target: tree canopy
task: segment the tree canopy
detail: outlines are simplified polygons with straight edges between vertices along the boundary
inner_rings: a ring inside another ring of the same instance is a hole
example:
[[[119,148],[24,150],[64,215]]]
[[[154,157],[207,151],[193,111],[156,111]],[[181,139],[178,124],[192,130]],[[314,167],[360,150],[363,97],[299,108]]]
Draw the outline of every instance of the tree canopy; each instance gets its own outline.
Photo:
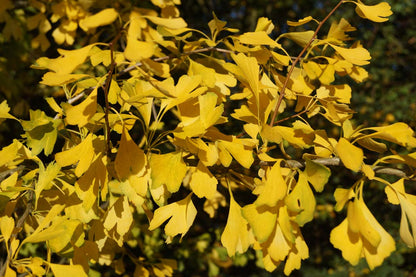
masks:
[[[416,242],[416,212],[415,177],[416,159],[415,114],[416,106],[409,92],[415,87],[410,47],[414,47],[414,29],[400,27],[413,22],[415,18],[398,16],[414,13],[413,1],[388,2],[336,1],[208,1],[153,0],[147,1],[29,0],[25,1],[0,0],[0,88],[3,98],[0,104],[1,149],[0,154],[0,275],[111,276],[116,275],[139,276],[214,276],[265,275],[277,271],[287,275],[371,274],[369,270],[383,274],[415,274],[412,259]]]

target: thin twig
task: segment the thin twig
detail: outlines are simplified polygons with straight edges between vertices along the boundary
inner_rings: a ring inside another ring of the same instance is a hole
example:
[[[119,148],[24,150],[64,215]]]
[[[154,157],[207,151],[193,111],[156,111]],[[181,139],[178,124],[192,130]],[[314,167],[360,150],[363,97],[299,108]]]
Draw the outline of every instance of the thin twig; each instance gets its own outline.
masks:
[[[323,25],[329,18],[339,7],[343,2],[343,0],[341,0],[329,13],[319,24],[317,28],[309,41],[300,53],[292,64],[289,70],[280,94],[278,100],[276,104],[272,118],[269,124],[271,127],[274,125],[278,110],[285,95],[285,91],[287,86],[288,86],[289,80],[297,63],[298,63],[303,55],[306,51],[311,45],[312,43],[316,38],[317,34]]]

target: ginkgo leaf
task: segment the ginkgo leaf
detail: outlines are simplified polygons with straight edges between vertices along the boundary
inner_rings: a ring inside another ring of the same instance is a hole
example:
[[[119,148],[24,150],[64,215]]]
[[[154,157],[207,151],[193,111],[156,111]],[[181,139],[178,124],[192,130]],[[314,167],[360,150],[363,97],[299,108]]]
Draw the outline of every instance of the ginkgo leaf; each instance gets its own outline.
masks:
[[[364,136],[357,139],[368,138],[377,138],[392,142],[403,146],[416,147],[416,139],[414,136],[414,131],[406,124],[402,122],[398,122],[391,125],[383,126],[379,127],[365,128],[367,129],[375,131],[375,132]]]
[[[266,34],[270,34],[273,30],[275,26],[274,25],[271,20],[265,17],[259,17],[257,20],[256,29],[255,27],[255,32],[262,31],[266,32]]]
[[[183,20],[184,19],[179,17],[177,18],[164,18],[152,16],[146,16],[144,17],[156,24],[162,26],[172,29],[179,29],[187,27],[187,23]]]
[[[278,160],[272,167],[267,169],[264,184],[260,193],[260,194],[255,202],[257,206],[267,205],[266,206],[272,207],[276,206],[277,202],[285,197],[287,193],[287,185],[281,173],[280,160]]]
[[[401,206],[401,213],[400,232],[400,236],[407,246],[412,248],[416,247],[416,203],[413,203],[399,193],[397,193]]]
[[[357,5],[356,10],[357,13],[360,17],[368,19],[375,22],[382,22],[387,21],[389,16],[393,14],[392,13],[390,5],[386,2],[382,2],[372,6],[363,4],[362,2],[358,0],[358,2],[352,2]]]
[[[123,128],[122,136],[120,140],[120,145],[115,160],[114,165],[118,178],[121,180],[125,179],[132,175],[139,175],[143,173],[145,169],[146,161],[146,157],[144,151],[138,147],[131,137],[127,129]]]
[[[58,277],[77,276],[82,277],[86,277],[88,276],[83,269],[81,265],[69,265],[55,264],[51,263],[49,264],[54,275],[54,276]]]
[[[15,226],[15,222],[13,217],[6,216],[2,216],[0,219],[0,229],[1,235],[2,235],[7,247],[8,247],[8,242],[10,238]]]
[[[317,192],[322,192],[323,189],[329,178],[331,174],[331,170],[327,167],[326,166],[312,161],[313,160],[306,159],[305,166],[305,174],[306,172],[308,182],[312,184],[314,188]]]
[[[156,49],[156,45],[154,43],[146,41],[140,41],[133,37],[128,37],[127,40],[127,45],[124,51],[124,56],[125,54],[126,59],[133,61],[140,61],[140,60],[152,57]]]
[[[32,66],[32,68],[41,69],[48,69],[57,73],[62,74],[67,74],[71,73],[80,65],[85,61],[88,56],[91,49],[95,44],[91,44],[82,48],[74,50],[70,50],[58,49],[58,51],[61,56],[57,58],[53,59],[46,58],[44,57],[37,59],[35,65]]]
[[[299,172],[299,178],[294,188],[290,193],[285,199],[285,203],[290,211],[298,213],[295,220],[301,227],[306,223],[312,220],[315,211],[316,201],[313,193],[307,181],[307,175],[303,172]]]
[[[103,192],[107,191],[107,186],[109,177],[106,166],[107,164],[106,157],[100,154],[93,159],[86,172],[76,181],[75,186],[75,191],[80,200],[82,200],[82,206],[85,212],[89,212],[93,206],[96,202],[99,196],[99,191]],[[105,193],[103,198],[105,199]]]
[[[277,210],[278,210],[277,206],[271,208],[264,206],[260,207],[255,203],[244,206],[242,209],[242,213],[244,217],[247,221],[252,229],[257,241],[260,243],[264,242],[268,240],[274,229],[277,222]]]
[[[219,157],[224,166],[228,166],[231,161],[231,157],[230,154],[245,168],[250,168],[254,160],[252,149],[251,149],[243,144],[243,140],[233,137],[233,141],[226,141],[220,140],[218,141]]]
[[[363,150],[353,145],[347,140],[345,138],[341,138],[338,143],[335,147],[336,151],[342,162],[347,168],[357,172],[361,169],[363,162],[364,157]]]
[[[65,220],[58,225],[54,230],[60,233],[60,235],[48,240],[48,245],[52,251],[56,252],[54,253],[67,254],[73,252],[74,248],[72,247],[80,247],[84,242],[84,232],[81,221],[73,219],[69,220]],[[59,231],[63,229],[63,232]]]
[[[311,39],[314,33],[314,31],[313,31],[309,30],[311,31],[292,32],[285,33],[281,35],[281,37],[285,37],[293,41],[302,47],[306,46],[307,44]]]
[[[247,84],[258,101],[259,97],[260,82],[259,77],[259,66],[255,57],[248,57],[242,53],[240,53],[236,55],[232,54],[232,57],[238,66],[241,76],[240,76]]]
[[[51,154],[55,145],[58,133],[58,126],[63,122],[59,119],[54,119],[49,117],[42,111],[38,110],[34,111],[30,110],[30,120],[21,122],[22,126],[26,133],[25,134],[27,138],[27,144],[31,149],[33,154],[35,155],[39,154],[43,149],[45,156]]]
[[[94,15],[88,16],[79,21],[79,25],[84,31],[88,31],[89,29],[98,28],[96,27],[107,25],[113,22],[118,16],[118,14],[116,10],[112,8],[108,8],[102,10]]]
[[[152,183],[152,188],[157,188],[165,184],[169,192],[173,193],[179,190],[187,171],[187,167],[182,158],[182,152],[171,152],[173,153],[161,154],[157,154],[153,153],[150,158],[150,163]]]
[[[181,234],[181,239],[187,233],[193,222],[196,216],[197,211],[191,199],[192,193],[190,193],[187,197],[182,200],[170,204],[159,208],[155,210],[153,218],[150,222],[149,230],[153,230],[157,228],[164,222],[170,218],[164,229],[166,234],[168,237],[168,243],[175,235]]]
[[[78,163],[75,169],[75,174],[79,177],[88,169],[92,161],[94,156],[93,135],[89,134],[82,142],[68,150],[55,154],[55,159],[58,164],[62,167],[72,165],[78,162]]]
[[[63,74],[52,72],[46,72],[42,77],[42,81],[38,83],[50,86],[61,86],[70,83],[74,82],[83,78],[89,77],[89,75],[85,74],[72,74],[66,73],[68,74]]]
[[[308,16],[307,17],[300,19],[299,20],[295,22],[296,21],[291,21],[287,20],[287,24],[290,26],[300,26],[305,24],[315,19],[312,18],[314,17]]]
[[[115,202],[107,212],[104,218],[103,226],[107,232],[117,243],[121,247],[124,241],[124,238],[128,233],[133,222],[133,215],[128,200],[125,196],[121,196]]]
[[[198,165],[193,173],[189,182],[190,187],[195,194],[200,198],[204,197],[211,200],[215,195],[218,181],[217,180],[208,169],[208,168],[204,166],[202,162],[199,162]]]
[[[346,60],[356,65],[364,65],[369,64],[369,60],[371,59],[370,53],[364,48],[360,46],[359,47],[351,48],[346,48],[330,44],[333,49],[338,53]]]
[[[227,249],[227,252],[230,257],[234,256],[236,252],[241,253],[246,252],[251,242],[250,239],[250,233],[248,224],[246,220],[242,215],[242,210],[238,203],[234,199],[230,189],[230,205],[229,212],[226,225],[223,232],[221,236],[221,242],[223,246]]]
[[[8,105],[6,100],[5,100],[1,102],[0,107],[0,125],[3,121],[3,119],[12,119],[19,120],[13,116],[9,114],[10,108]]]
[[[280,48],[281,46],[280,44],[275,41],[271,39],[265,31],[257,31],[255,32],[247,32],[243,34],[238,37],[241,43],[253,45],[267,45],[272,47],[276,47]]]
[[[98,87],[95,87],[93,91],[89,94],[87,98],[79,104],[75,106],[72,106],[66,103],[64,103],[63,107],[65,111],[66,115],[66,120],[68,124],[73,125],[77,125],[81,127],[85,126],[94,115],[97,110],[97,93]]]
[[[59,214],[63,211],[64,207],[64,205],[60,205],[56,204],[52,206],[52,207],[48,212],[48,213],[43,219],[38,226],[34,232],[27,237],[22,241],[22,244],[29,242],[36,242],[45,241],[53,238],[58,236],[65,231],[62,230],[58,232],[55,232],[54,228],[50,227],[46,228],[53,220],[57,218]],[[55,227],[60,225],[55,223]]]
[[[40,197],[41,192],[44,190],[50,189],[53,185],[52,181],[57,177],[60,171],[61,167],[56,163],[50,163],[45,170],[43,164],[39,164],[38,181],[35,185],[35,206],[37,206],[38,201]]]

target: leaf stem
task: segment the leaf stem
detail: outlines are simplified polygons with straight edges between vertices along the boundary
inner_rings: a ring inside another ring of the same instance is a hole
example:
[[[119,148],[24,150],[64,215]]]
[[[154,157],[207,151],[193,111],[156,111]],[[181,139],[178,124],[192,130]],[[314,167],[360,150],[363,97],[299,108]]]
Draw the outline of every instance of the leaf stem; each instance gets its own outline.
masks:
[[[285,95],[285,91],[287,86],[289,82],[290,76],[292,75],[294,68],[296,65],[301,59],[301,58],[306,51],[311,45],[316,38],[317,34],[323,25],[330,17],[340,6],[344,1],[345,0],[340,0],[336,6],[332,9],[324,19],[320,22],[311,38],[296,58],[294,62],[292,64],[289,70],[280,94],[278,100],[276,104],[272,118],[269,124],[271,128],[274,125],[278,110]]]

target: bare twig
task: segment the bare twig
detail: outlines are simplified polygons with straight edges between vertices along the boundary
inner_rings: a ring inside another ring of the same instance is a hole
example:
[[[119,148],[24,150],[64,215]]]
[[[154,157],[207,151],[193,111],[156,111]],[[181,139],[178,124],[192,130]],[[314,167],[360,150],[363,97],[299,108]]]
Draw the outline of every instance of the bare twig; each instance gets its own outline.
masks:
[[[291,76],[296,65],[301,59],[301,58],[306,51],[311,45],[312,43],[316,38],[317,34],[323,25],[330,17],[340,6],[343,2],[343,0],[340,0],[338,3],[328,14],[319,24],[317,28],[309,41],[302,50],[292,64],[289,70],[277,102],[274,111],[272,118],[269,124],[271,127],[274,125],[278,110],[285,95],[285,91],[287,86],[289,82],[290,76]]]

